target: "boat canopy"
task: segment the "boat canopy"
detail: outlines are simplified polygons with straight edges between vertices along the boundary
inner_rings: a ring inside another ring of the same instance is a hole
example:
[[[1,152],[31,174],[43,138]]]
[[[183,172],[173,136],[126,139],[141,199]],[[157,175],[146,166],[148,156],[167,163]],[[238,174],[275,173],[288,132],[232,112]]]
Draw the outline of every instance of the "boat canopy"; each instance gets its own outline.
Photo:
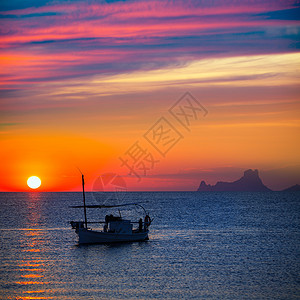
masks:
[[[126,203],[128,204],[111,205],[86,205],[72,206],[69,207],[73,208],[85,208],[83,207],[90,208],[112,208],[116,207],[129,206],[133,205],[138,206],[142,208],[144,210],[145,214],[147,214],[145,208],[141,205],[137,203]]]

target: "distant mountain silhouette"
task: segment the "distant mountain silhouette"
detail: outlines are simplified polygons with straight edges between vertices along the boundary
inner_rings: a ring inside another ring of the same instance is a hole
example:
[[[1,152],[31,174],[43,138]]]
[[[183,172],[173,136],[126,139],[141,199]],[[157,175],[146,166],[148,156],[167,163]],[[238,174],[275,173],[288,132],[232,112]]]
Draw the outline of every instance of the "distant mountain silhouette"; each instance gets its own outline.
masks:
[[[290,187],[283,190],[281,190],[285,192],[288,191],[289,192],[300,191],[300,185],[299,184],[295,184],[297,185],[294,185]]]
[[[242,177],[236,181],[232,182],[223,182],[219,181],[214,185],[207,185],[204,180],[201,183],[198,189],[199,192],[216,191],[237,191],[254,192],[271,191],[271,189],[267,188],[262,182],[258,174],[258,170],[254,170],[250,169],[245,171],[244,170],[244,174],[243,177]]]

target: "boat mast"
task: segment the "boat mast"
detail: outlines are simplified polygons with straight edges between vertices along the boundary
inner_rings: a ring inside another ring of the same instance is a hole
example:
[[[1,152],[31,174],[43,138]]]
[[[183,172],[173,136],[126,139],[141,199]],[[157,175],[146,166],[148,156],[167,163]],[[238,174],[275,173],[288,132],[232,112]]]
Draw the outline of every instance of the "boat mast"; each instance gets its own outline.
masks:
[[[87,228],[87,219],[86,208],[85,197],[84,182],[84,176],[82,173],[82,184],[83,196],[84,212],[85,224],[85,228]]]

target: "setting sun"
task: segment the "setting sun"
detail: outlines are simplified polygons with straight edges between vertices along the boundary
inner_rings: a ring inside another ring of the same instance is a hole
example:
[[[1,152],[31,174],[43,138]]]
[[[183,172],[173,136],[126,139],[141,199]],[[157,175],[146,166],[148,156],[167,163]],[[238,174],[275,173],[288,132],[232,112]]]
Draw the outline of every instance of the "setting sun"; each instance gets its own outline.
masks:
[[[35,176],[30,176],[32,177],[29,177],[27,181],[27,185],[32,189],[36,189],[36,188],[40,187],[41,183],[41,181],[39,177]]]

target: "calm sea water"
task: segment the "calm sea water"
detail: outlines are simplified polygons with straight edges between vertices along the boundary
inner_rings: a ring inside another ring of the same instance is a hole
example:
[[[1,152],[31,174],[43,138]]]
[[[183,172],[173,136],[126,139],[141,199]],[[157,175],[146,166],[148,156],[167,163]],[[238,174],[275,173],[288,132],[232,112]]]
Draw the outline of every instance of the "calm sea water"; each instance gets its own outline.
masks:
[[[68,221],[84,219],[82,210],[69,208],[70,205],[81,205],[81,193],[0,193],[0,299],[172,299],[300,299],[300,193],[271,192],[267,193],[247,193],[145,192],[143,193],[126,193],[126,202],[142,202],[154,220],[151,226],[150,240],[145,242],[110,245],[99,245],[77,246],[77,235],[70,228]],[[89,220],[96,220],[110,211],[88,210]],[[122,214],[138,218],[139,210],[127,208]],[[87,202],[94,205],[97,201],[91,194],[87,193]]]

